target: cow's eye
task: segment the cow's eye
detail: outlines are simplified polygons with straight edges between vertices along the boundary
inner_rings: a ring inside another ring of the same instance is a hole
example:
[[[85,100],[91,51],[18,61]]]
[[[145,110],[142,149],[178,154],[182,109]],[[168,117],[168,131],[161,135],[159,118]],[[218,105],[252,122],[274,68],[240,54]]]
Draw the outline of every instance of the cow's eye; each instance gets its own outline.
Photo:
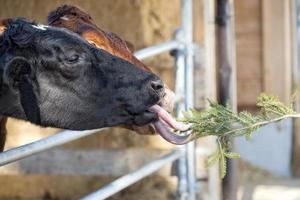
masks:
[[[69,64],[73,64],[78,62],[80,60],[80,56],[76,54],[73,55],[69,57],[68,57],[67,61]]]

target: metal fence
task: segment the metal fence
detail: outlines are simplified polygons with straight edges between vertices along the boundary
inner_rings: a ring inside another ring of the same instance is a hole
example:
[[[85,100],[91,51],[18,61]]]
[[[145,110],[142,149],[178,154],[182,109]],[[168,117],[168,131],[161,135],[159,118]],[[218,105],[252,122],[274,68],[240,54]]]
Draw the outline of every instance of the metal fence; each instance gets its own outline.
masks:
[[[193,107],[193,90],[194,65],[193,62],[194,47],[193,40],[192,0],[181,0],[181,28],[177,30],[175,38],[173,40],[140,50],[135,53],[135,55],[138,59],[142,59],[172,50],[176,50],[176,93],[182,100],[177,103],[177,114],[181,111]],[[98,200],[107,198],[142,179],[154,173],[167,164],[177,160],[177,171],[176,175],[178,176],[178,194],[180,199],[186,199],[193,200],[196,198],[195,189],[196,184],[195,171],[195,142],[191,142],[183,146],[177,148],[160,158],[152,161],[134,172],[127,174],[117,179],[111,183],[81,199],[84,200]],[[8,150],[0,154],[0,166],[10,163],[43,151],[47,150],[51,148],[101,131],[102,129],[97,130],[75,131],[67,130],[32,143]]]

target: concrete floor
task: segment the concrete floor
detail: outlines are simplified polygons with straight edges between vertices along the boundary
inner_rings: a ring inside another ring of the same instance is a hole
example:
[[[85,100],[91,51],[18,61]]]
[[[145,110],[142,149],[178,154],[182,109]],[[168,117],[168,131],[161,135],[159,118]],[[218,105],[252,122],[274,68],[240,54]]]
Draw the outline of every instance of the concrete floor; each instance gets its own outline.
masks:
[[[239,163],[239,183],[238,200],[300,200],[300,178],[293,178],[276,176],[269,172],[240,159],[238,163]]]
[[[239,199],[242,200],[300,200],[300,179],[275,178],[267,178],[267,179],[261,182],[257,183],[244,184],[240,189],[239,194]]]

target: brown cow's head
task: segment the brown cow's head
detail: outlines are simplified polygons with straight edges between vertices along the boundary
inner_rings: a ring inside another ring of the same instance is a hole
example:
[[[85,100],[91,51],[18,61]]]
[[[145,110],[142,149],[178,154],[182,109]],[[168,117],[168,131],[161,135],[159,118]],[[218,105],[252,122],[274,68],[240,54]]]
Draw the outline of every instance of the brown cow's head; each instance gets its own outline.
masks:
[[[132,50],[133,48],[131,44],[123,40],[114,33],[104,31],[95,24],[91,16],[81,9],[77,7],[69,5],[64,5],[49,13],[48,19],[48,25],[66,28],[80,35],[90,43],[94,45],[98,48],[103,49],[114,55],[124,59],[132,63],[142,69],[146,71],[152,71],[134,56]],[[173,110],[174,105],[174,101],[175,95],[165,84],[163,97],[158,104],[167,111],[170,112]],[[144,134],[154,133],[155,129],[150,124],[149,126],[139,127],[134,126],[133,129],[138,132]]]

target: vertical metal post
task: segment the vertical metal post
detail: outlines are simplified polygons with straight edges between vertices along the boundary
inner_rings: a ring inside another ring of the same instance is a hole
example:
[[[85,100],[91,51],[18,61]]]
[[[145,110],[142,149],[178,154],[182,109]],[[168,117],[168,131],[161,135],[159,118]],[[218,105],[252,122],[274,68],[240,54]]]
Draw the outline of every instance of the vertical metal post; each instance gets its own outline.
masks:
[[[185,109],[187,110],[194,107],[194,68],[193,45],[193,11],[192,0],[181,0],[181,23],[183,34],[183,41],[185,48]],[[193,200],[196,198],[195,193],[196,178],[195,177],[195,142],[189,142],[185,147],[186,153],[187,175],[187,179],[188,199]]]
[[[182,48],[176,50],[176,80],[175,93],[179,96],[179,100],[176,106],[176,109],[177,117],[182,117],[182,113],[185,109],[184,97],[185,93],[185,58],[184,49]],[[176,168],[178,179],[178,188],[177,190],[179,197],[180,200],[186,200],[188,196],[187,189],[187,167],[186,162],[187,164],[186,155],[186,147],[184,146],[177,147],[182,151],[184,156],[181,156],[178,160],[176,164],[177,170]],[[183,35],[182,29],[178,29],[175,34],[175,38],[178,42],[183,40],[182,33]]]

